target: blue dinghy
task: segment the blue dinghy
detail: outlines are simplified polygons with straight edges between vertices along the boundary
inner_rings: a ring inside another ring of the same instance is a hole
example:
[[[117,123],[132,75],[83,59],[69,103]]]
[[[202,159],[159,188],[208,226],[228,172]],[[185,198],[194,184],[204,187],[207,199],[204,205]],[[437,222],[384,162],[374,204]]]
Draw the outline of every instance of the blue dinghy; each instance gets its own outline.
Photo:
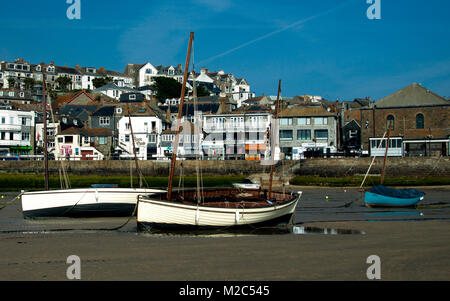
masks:
[[[411,207],[415,206],[418,202],[424,199],[425,193],[421,191],[414,189],[396,189],[385,187],[387,186],[379,185],[365,191],[364,198],[364,202],[367,207]]]

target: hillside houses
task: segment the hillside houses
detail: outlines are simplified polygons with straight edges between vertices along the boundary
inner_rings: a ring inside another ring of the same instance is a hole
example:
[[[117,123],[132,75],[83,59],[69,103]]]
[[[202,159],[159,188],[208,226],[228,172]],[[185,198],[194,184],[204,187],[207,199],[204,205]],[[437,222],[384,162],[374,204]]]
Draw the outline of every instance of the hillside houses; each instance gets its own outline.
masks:
[[[197,134],[184,131],[179,146],[179,159],[201,158],[205,160],[263,160],[270,156],[272,147],[278,159],[296,160],[314,157],[323,157],[384,155],[387,142],[381,138],[391,128],[388,156],[449,156],[449,101],[418,84],[412,84],[392,94],[375,101],[368,98],[356,98],[350,101],[331,101],[318,96],[302,94],[281,98],[277,132],[272,134],[276,96],[263,95],[256,98],[247,80],[222,71],[212,72],[203,67],[199,73],[190,73],[181,122],[185,124],[185,128],[194,129],[194,122],[202,129]],[[42,107],[43,91],[42,80],[45,75],[48,107],[47,116],[48,151],[58,160],[134,159],[133,142],[139,160],[168,160],[173,150],[174,127],[179,109],[180,98],[157,99],[154,78],[160,76],[173,78],[176,82],[183,82],[183,69],[181,65],[128,64],[123,72],[111,71],[104,68],[57,66],[53,62],[33,64],[19,58],[12,62],[0,61],[0,159],[42,157],[43,141]],[[196,112],[191,90],[195,77],[196,84],[206,88],[210,95],[197,98]],[[102,87],[95,87],[94,82],[107,82]],[[131,137],[131,127],[135,138]]]

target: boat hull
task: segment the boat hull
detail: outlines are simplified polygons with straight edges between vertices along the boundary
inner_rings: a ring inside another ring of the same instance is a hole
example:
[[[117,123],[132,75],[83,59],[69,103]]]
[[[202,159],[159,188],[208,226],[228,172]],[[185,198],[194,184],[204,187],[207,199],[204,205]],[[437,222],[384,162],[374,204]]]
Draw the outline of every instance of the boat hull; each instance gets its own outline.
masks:
[[[416,206],[418,202],[422,200],[425,197],[421,196],[410,198],[399,198],[388,196],[378,194],[366,191],[364,194],[364,202],[367,207],[400,207],[398,208],[405,207],[412,207]]]
[[[130,216],[135,210],[138,195],[160,192],[163,190],[147,189],[117,188],[89,188],[85,189],[77,189],[57,190],[30,192],[23,193],[21,197],[22,202],[22,210],[24,218],[57,217],[92,217],[115,216]]]
[[[294,199],[280,205],[260,208],[225,208],[195,205],[189,205],[178,203],[158,200],[143,196],[139,197],[137,212],[137,222],[140,229],[148,227],[153,228],[169,229],[183,228],[181,229],[214,228],[237,228],[281,225],[289,223],[295,213],[295,209],[302,193],[299,193]]]

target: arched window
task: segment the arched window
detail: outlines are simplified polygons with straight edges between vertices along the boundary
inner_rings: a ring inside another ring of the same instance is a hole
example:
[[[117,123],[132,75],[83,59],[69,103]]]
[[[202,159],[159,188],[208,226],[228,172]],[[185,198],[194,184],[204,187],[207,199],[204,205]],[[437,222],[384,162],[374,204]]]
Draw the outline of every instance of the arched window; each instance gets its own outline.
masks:
[[[423,129],[424,127],[424,115],[420,113],[416,115],[416,128],[419,129]]]
[[[386,128],[393,130],[394,130],[395,120],[393,115],[388,115],[387,117],[387,121]]]

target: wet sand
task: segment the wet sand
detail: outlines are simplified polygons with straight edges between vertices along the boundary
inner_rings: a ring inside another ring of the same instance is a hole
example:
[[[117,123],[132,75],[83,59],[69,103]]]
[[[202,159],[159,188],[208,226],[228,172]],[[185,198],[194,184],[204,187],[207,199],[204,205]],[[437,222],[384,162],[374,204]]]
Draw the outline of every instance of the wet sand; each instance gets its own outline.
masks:
[[[297,209],[297,224],[306,227],[364,231],[364,234],[299,234],[259,235],[252,233],[242,234],[218,233],[214,235],[160,235],[136,233],[134,219],[119,231],[87,231],[82,229],[115,227],[127,219],[92,219],[84,221],[74,220],[22,221],[17,203],[0,210],[0,275],[0,280],[66,280],[67,258],[70,254],[81,257],[81,280],[340,280],[367,280],[366,271],[369,266],[365,261],[369,255],[378,255],[381,259],[381,280],[450,280],[450,256],[448,207],[450,187],[428,188],[428,208],[405,212],[426,212],[422,215],[377,211],[369,211],[358,202],[358,190],[304,188],[304,201]],[[67,231],[44,231],[44,229],[74,229]],[[323,198],[324,194],[329,195],[328,199]]]

